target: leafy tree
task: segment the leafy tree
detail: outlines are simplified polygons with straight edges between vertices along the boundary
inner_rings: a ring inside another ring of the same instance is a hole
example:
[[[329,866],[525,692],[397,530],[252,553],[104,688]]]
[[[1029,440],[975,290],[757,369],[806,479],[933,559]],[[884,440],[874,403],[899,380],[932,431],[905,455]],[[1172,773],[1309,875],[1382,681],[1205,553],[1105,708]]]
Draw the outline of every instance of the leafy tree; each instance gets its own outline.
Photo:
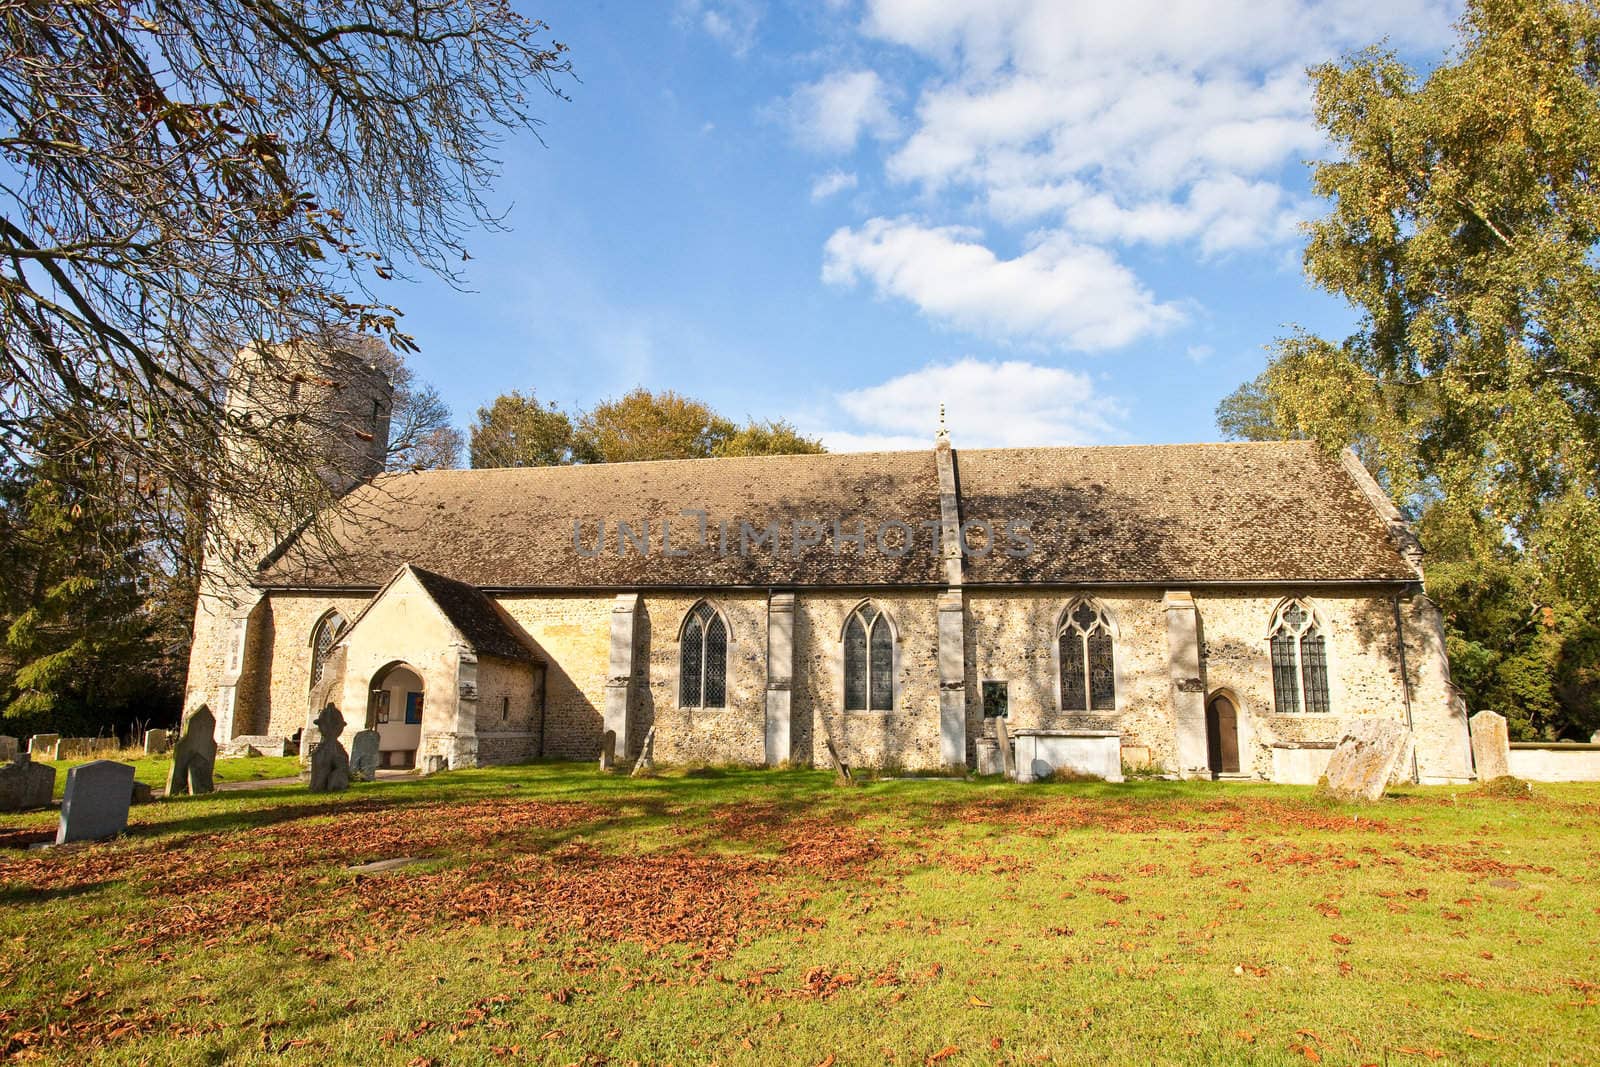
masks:
[[[160,517],[150,505],[149,487],[130,476],[129,466],[105,449],[84,450],[63,459],[42,439],[40,453],[51,458],[30,468],[9,464],[0,478],[0,560],[8,579],[0,585],[0,718],[18,720],[9,733],[44,727],[94,733],[139,716],[165,719],[181,698],[181,667],[194,591],[190,575],[163,565],[160,556]],[[176,617],[159,609],[163,599],[187,598],[186,610]],[[125,505],[112,513],[103,509],[103,500],[120,497]]]
[[[729,425],[725,435],[715,446],[714,454],[720,456],[744,456],[798,454],[817,454],[825,451],[819,439],[804,436],[791,424],[783,420],[760,422],[751,419],[745,426],[736,428]]]
[[[525,397],[520,391],[498,396],[490,407],[479,409],[477,418],[470,428],[470,463],[473,468],[543,466],[567,464],[580,460],[571,419],[554,404],[543,405],[531,390]]]
[[[498,222],[485,200],[502,132],[536,125],[527,94],[568,71],[563,48],[503,0],[339,0],[313,5],[267,0],[42,4],[0,0],[0,149],[7,165],[0,200],[0,450],[23,469],[41,461],[31,446],[45,425],[62,453],[107,443],[149,477],[188,497],[217,499],[242,518],[313,513],[319,485],[282,422],[226,418],[222,402],[230,360],[240,351],[318,338],[333,326],[377,334],[402,351],[415,347],[375,287],[413,266],[453,277],[468,227]],[[255,447],[225,448],[225,432]]]
[[[666,389],[657,394],[640,387],[615,400],[602,403],[580,416],[576,423],[585,458],[596,463],[707,457],[713,455],[718,444],[728,436],[732,426],[706,404]]]
[[[1312,224],[1304,262],[1313,281],[1346,298],[1362,314],[1358,332],[1338,343],[1302,333],[1283,340],[1267,376],[1283,425],[1330,443],[1364,440],[1363,453],[1399,495],[1439,491],[1511,534],[1544,575],[1587,598],[1600,593],[1600,256],[1600,8],[1573,0],[1471,0],[1462,19],[1459,56],[1421,82],[1390,52],[1375,50],[1312,70],[1316,115],[1339,155],[1314,167],[1315,189],[1333,201],[1332,214]]]
[[[1346,298],[1361,316],[1356,333],[1337,342],[1301,332],[1280,340],[1266,371],[1218,406],[1218,425],[1228,435],[1258,440],[1307,435],[1335,448],[1350,443],[1419,526],[1429,557],[1429,589],[1446,613],[1453,674],[1473,705],[1507,713],[1518,736],[1583,735],[1595,724],[1596,635],[1587,620],[1600,600],[1600,230],[1600,9],[1574,0],[1468,0],[1454,59],[1421,81],[1390,52],[1377,49],[1312,69],[1316,114],[1337,155],[1314,166],[1314,187],[1333,204],[1330,215],[1311,224],[1304,264],[1321,287]]]

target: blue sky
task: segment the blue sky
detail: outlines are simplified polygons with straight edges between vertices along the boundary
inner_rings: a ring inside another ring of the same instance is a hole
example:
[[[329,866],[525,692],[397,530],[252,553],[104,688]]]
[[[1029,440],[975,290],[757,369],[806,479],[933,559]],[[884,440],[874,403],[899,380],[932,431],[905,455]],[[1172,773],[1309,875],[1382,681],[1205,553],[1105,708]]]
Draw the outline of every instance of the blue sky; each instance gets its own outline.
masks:
[[[770,0],[672,0],[626,3],[563,0],[533,10],[571,50],[570,101],[536,100],[543,142],[521,133],[495,149],[505,169],[493,201],[508,209],[509,232],[473,235],[464,293],[427,278],[389,292],[423,349],[412,364],[445,395],[462,427],[499,393],[522,388],[572,410],[642,386],[686,392],[735,417],[786,418],[838,450],[927,446],[943,401],[956,447],[1215,440],[1215,403],[1265,364],[1265,346],[1294,324],[1339,337],[1352,322],[1343,304],[1303,281],[1299,221],[1324,211],[1311,195],[1305,162],[1327,152],[1312,122],[1305,66],[1382,39],[1427,65],[1450,47],[1458,5],[1427,0],[1317,3],[1277,0],[1067,2],[1063,0],[845,0],[789,5]]]

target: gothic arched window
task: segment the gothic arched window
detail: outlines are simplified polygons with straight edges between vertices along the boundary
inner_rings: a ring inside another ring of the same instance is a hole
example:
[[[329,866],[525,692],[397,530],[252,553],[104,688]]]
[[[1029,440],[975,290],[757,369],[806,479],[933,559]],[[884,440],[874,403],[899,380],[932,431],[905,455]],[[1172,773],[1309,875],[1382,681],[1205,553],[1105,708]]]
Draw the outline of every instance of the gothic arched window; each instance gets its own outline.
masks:
[[[1308,603],[1298,599],[1290,599],[1281,604],[1274,615],[1270,632],[1270,649],[1276,712],[1280,714],[1295,714],[1302,711],[1320,713],[1330,711],[1330,704],[1325,635],[1313,609]]]
[[[1061,710],[1065,712],[1116,711],[1116,685],[1112,626],[1104,608],[1091,599],[1076,600],[1063,614],[1058,635]]]
[[[314,688],[322,680],[329,651],[345,627],[346,621],[337,610],[327,612],[320,620],[314,629],[311,643],[312,653],[310,676],[310,687]]]
[[[727,625],[719,613],[703,600],[691,608],[685,619],[680,636],[680,707],[720,708],[726,706],[726,666],[728,639]]]
[[[893,673],[894,633],[889,617],[873,604],[868,602],[857,607],[847,620],[843,635],[845,688],[844,708],[848,711],[893,711]]]

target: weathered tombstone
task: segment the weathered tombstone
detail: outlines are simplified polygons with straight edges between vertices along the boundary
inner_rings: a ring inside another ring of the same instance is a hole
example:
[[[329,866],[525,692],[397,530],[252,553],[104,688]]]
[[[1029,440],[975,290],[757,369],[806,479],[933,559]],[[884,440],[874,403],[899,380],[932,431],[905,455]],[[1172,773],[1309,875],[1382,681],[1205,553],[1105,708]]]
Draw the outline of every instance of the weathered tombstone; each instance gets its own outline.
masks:
[[[56,744],[60,739],[60,734],[49,733],[51,734],[36,734],[31,737],[29,744],[29,751],[35,759],[49,758],[53,756],[53,751]]]
[[[188,794],[200,795],[214,792],[214,770],[217,748],[215,737],[215,718],[207,705],[202,704],[192,713],[184,724],[182,734],[173,749],[173,761],[168,780],[166,796],[170,797]]]
[[[606,730],[603,736],[599,762],[599,769],[604,772],[613,771],[615,762],[616,734],[614,730]]]
[[[350,748],[350,776],[357,781],[375,781],[380,757],[380,740],[378,731],[369,729],[357,732],[354,736]]]
[[[144,739],[144,751],[147,756],[164,755],[171,743],[171,733],[165,729],[152,729],[145,732]]]
[[[315,723],[320,734],[320,740],[311,757],[310,792],[342,791],[348,789],[350,778],[350,759],[347,751],[339,739],[346,725],[344,718],[336,706],[330,703],[324,706]]]
[[[56,843],[63,844],[71,841],[104,839],[125,832],[134,784],[134,767],[108,760],[95,760],[68,770]]]
[[[1364,718],[1350,725],[1331,756],[1325,774],[1327,792],[1338,799],[1375,801],[1381,798],[1394,772],[1396,764],[1407,750],[1410,732],[1402,723],[1386,719]]]
[[[981,776],[1001,775],[1002,771],[1000,762],[998,741],[994,738],[981,736],[975,739],[976,773]]]
[[[1483,710],[1469,718],[1470,739],[1476,773],[1480,782],[1488,782],[1498,778],[1510,776],[1509,762],[1510,758],[1509,738],[1506,718],[1490,710]]]
[[[8,763],[14,760],[19,753],[19,744],[17,738],[5,735],[0,735],[0,762]]]
[[[1016,773],[1013,764],[1013,748],[1004,716],[994,717],[1000,759],[1003,776],[1008,779],[1015,779]]]
[[[654,774],[653,753],[653,743],[655,735],[655,726],[651,725],[644,738],[640,755],[631,772],[629,777],[646,777]]]
[[[33,761],[30,752],[17,753],[11,763],[0,768],[0,812],[14,812],[49,806],[52,801],[56,769]]]
[[[133,781],[131,795],[131,803],[135,805],[152,803],[154,799],[152,787],[145,782]]]

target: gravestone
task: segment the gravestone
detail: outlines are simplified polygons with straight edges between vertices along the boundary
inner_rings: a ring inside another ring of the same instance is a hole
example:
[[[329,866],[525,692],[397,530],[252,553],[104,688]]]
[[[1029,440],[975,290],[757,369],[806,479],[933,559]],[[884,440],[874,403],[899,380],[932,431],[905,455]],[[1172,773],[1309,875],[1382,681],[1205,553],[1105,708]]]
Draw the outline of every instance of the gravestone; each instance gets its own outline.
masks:
[[[1410,731],[1399,721],[1364,717],[1350,725],[1334,750],[1325,773],[1326,791],[1337,799],[1375,801],[1381,798],[1394,773],[1396,765],[1406,753],[1411,736]]]
[[[1506,718],[1490,710],[1484,710],[1469,718],[1470,737],[1475,769],[1480,782],[1488,782],[1498,778],[1510,776],[1509,761],[1510,757],[1509,738]]]
[[[346,725],[344,718],[336,706],[330,703],[324,706],[315,723],[321,738],[311,755],[310,792],[345,791],[349,785],[351,768],[349,754],[339,739]]]
[[[35,759],[48,758],[53,755],[53,751],[56,744],[60,739],[60,734],[48,733],[50,734],[36,734],[31,737],[29,745],[29,751]]]
[[[599,769],[604,772],[614,771],[616,740],[616,732],[612,730],[606,730],[602,739],[602,745],[599,760]]]
[[[144,751],[147,756],[161,755],[166,753],[171,744],[171,733],[164,729],[152,729],[146,731],[144,738]]]
[[[134,767],[108,760],[95,760],[70,769],[67,776],[56,843],[109,838],[125,832],[134,784]]]
[[[152,787],[145,782],[133,781],[131,795],[131,803],[135,805],[152,803],[154,799]]]
[[[8,763],[14,760],[20,752],[18,738],[5,735],[0,735],[0,762]]]
[[[171,797],[188,794],[199,795],[214,792],[214,770],[217,748],[215,737],[215,718],[207,705],[201,704],[184,723],[182,734],[173,749],[173,761],[168,779],[166,796]]]
[[[11,763],[0,767],[0,812],[14,812],[49,806],[52,802],[56,768],[33,762],[30,752],[17,753]]]
[[[630,777],[648,777],[654,774],[653,751],[653,745],[655,734],[655,728],[653,724],[645,735],[641,750],[641,754],[630,773]]]
[[[350,774],[353,779],[368,782],[375,780],[380,758],[380,742],[378,730],[361,730],[354,735],[350,749]]]

